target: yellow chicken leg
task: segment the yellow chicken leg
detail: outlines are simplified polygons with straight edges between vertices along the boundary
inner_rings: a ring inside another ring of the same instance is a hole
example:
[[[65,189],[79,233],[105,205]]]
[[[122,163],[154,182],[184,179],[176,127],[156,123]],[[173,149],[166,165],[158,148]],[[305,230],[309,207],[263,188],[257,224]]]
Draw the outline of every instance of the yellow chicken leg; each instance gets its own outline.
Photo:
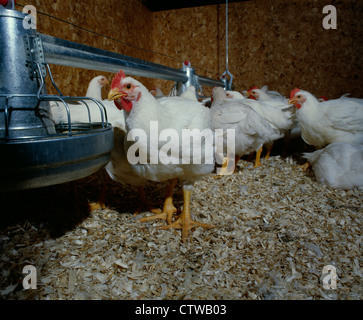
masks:
[[[307,161],[305,164],[301,165],[298,166],[304,171],[306,171],[309,167],[310,165]]]
[[[265,159],[268,160],[273,147],[273,143],[272,145],[270,145],[267,149],[266,156],[265,154]]]
[[[138,221],[140,222],[144,222],[156,219],[161,219],[166,220],[167,224],[171,224],[173,214],[177,212],[177,210],[173,204],[173,192],[178,180],[179,179],[175,178],[170,181],[170,183],[167,187],[166,193],[166,197],[164,202],[163,209],[160,213],[159,209],[154,210],[150,210],[155,214],[152,216],[147,217],[139,219]]]
[[[182,212],[178,219],[173,223],[169,225],[158,228],[163,230],[172,228],[177,229],[182,229],[182,242],[185,242],[188,236],[189,229],[191,229],[197,227],[210,228],[214,228],[214,226],[213,225],[205,224],[191,220],[190,205],[190,203],[191,191],[184,188],[183,189],[183,198],[184,196],[183,208]]]
[[[233,154],[230,154],[223,158],[223,163],[220,169],[217,170],[217,174],[220,175],[229,175],[236,172],[237,166],[237,162],[239,161],[240,157],[241,156],[234,155],[234,163],[231,163],[231,161]],[[233,165],[233,172],[232,170],[231,165]]]
[[[256,167],[261,165],[260,160],[261,154],[263,150],[263,147],[262,147],[256,152],[256,156],[254,168],[256,168]]]
[[[104,209],[106,208],[105,203],[107,186],[107,182],[105,178],[103,176],[103,179],[100,193],[99,200],[96,202],[89,203],[89,208],[90,212],[92,212],[99,209]]]

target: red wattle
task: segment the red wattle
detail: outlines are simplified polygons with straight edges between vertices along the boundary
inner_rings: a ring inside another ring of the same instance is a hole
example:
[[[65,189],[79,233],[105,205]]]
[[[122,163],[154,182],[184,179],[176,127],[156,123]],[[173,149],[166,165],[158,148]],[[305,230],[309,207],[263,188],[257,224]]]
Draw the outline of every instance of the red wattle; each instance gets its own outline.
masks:
[[[130,101],[125,99],[121,99],[121,103],[122,107],[125,111],[130,112],[133,106],[133,103]]]

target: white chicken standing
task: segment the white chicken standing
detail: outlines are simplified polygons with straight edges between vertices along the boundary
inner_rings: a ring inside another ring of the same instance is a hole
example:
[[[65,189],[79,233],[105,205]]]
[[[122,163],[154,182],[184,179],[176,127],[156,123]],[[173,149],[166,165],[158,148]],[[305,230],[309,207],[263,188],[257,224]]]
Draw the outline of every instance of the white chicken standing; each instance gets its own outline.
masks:
[[[103,75],[99,75],[99,76],[93,78],[90,82],[86,93],[86,97],[91,97],[100,101],[102,101],[102,94],[101,90],[105,85],[109,84],[109,83],[108,79],[104,76]]]
[[[283,108],[281,103],[280,107],[268,104],[268,102],[249,99],[245,99],[242,94],[236,91],[227,91],[226,93],[228,98],[238,100],[243,100],[243,103],[248,105],[258,113],[262,117],[269,122],[274,126],[280,131],[280,136],[278,136],[276,140],[282,138],[288,130],[292,129],[293,123],[293,111],[291,107],[286,103],[285,107]],[[267,148],[267,152],[265,158],[268,159],[273,146],[275,139],[265,144]],[[255,167],[260,165],[260,158],[262,151],[262,147],[256,152],[256,158]]]
[[[126,134],[124,114],[115,105],[112,101],[105,99],[100,100],[106,109],[108,122],[113,126],[114,136],[114,146],[111,152],[110,159],[105,168],[111,179],[121,184],[129,184],[138,188],[138,191],[141,202],[141,206],[136,210],[139,211],[142,206],[148,206],[146,202],[143,188],[147,181],[133,172],[126,156],[124,149],[124,142]],[[71,117],[71,122],[87,123],[89,120],[89,116],[85,106],[82,104],[71,104],[70,102],[69,106]],[[101,97],[101,88],[109,81],[103,76],[97,76],[90,81],[87,91],[86,96],[92,98],[96,99]],[[67,115],[64,106],[59,103],[50,105],[55,123],[67,123]],[[90,113],[91,121],[96,122],[101,122],[101,113],[99,107],[92,101],[86,99]],[[105,208],[106,188],[106,181],[104,181],[100,194],[99,201],[89,205],[91,211],[101,208]]]
[[[187,99],[198,101],[196,94],[196,89],[193,85],[189,85],[184,92],[180,94],[180,97]]]
[[[241,156],[245,155],[258,150],[266,143],[276,140],[280,135],[280,131],[274,126],[262,117],[245,102],[248,99],[232,99],[228,98],[224,89],[220,87],[214,87],[212,93],[212,97],[213,99],[211,107],[212,117],[212,124],[214,129],[231,129],[235,130],[235,139],[234,162],[234,171],[235,171],[237,163]],[[223,132],[224,145],[227,145],[227,133]],[[222,173],[227,170],[226,167],[222,167]],[[223,164],[228,165],[226,161]],[[226,157],[230,158],[231,154]]]
[[[108,98],[115,101],[117,107],[124,110],[128,141],[126,149],[128,153],[128,160],[133,163],[132,167],[135,172],[143,178],[152,181],[163,181],[181,179],[184,199],[182,212],[176,221],[166,226],[161,227],[161,229],[175,228],[182,229],[182,242],[186,241],[189,229],[200,226],[204,228],[214,227],[191,220],[190,205],[191,194],[195,181],[210,173],[214,170],[214,158],[208,160],[202,158],[206,155],[205,142],[209,139],[201,139],[199,149],[195,145],[186,144],[183,140],[183,130],[197,130],[201,132],[205,129],[210,130],[211,123],[210,118],[210,110],[197,101],[190,100],[177,97],[169,97],[156,100],[143,84],[131,77],[126,77],[122,70],[113,78]],[[190,155],[201,153],[200,162],[190,161]],[[171,138],[166,144],[158,138],[164,133],[164,139]],[[175,212],[172,205],[170,210],[167,214],[165,219]],[[167,159],[160,161],[163,154]],[[166,156],[171,150],[171,157]],[[152,218],[160,218],[158,214]]]
[[[269,91],[266,85],[260,89],[256,86],[251,88],[246,92],[246,96],[252,99],[263,102],[272,106],[283,109],[289,108],[289,102],[288,104],[289,99],[283,96],[276,91]],[[286,149],[291,141],[300,137],[301,136],[301,132],[298,121],[294,115],[293,123],[290,128],[290,129],[285,131],[284,138],[284,144]],[[268,150],[268,155],[272,151]]]
[[[355,144],[363,144],[363,99],[351,98],[344,96],[338,99],[334,99],[326,101],[319,102],[317,98],[309,92],[297,88],[291,91],[289,103],[296,107],[296,115],[301,131],[301,135],[304,141],[308,144],[320,148],[324,147],[329,144],[335,142],[345,142]]]
[[[324,148],[311,153],[304,153],[303,157],[307,159],[312,166],[317,182],[333,188],[352,189],[356,187],[363,188],[363,145],[355,145],[347,143],[338,142],[334,142]]]

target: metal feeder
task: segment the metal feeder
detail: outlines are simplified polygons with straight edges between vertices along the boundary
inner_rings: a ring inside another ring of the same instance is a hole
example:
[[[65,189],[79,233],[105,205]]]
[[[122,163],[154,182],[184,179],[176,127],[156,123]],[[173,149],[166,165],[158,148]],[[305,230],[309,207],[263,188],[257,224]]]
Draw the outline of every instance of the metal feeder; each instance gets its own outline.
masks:
[[[56,86],[51,75],[49,66],[45,63],[41,38],[35,30],[22,27],[25,14],[14,10],[6,9],[0,6],[0,177],[0,191],[7,191],[41,187],[67,182],[82,178],[97,171],[106,165],[110,158],[110,153],[113,147],[113,134],[112,127],[107,121],[106,110],[100,101],[86,97],[68,97],[63,95]],[[72,123],[67,101],[80,104],[87,111],[87,102],[92,101],[98,105],[101,113],[101,122],[92,122],[90,118],[88,123]],[[68,123],[56,126],[51,118],[50,107],[50,101],[56,101],[64,106],[68,116]],[[44,81],[47,71],[53,84],[58,91],[60,95],[47,95]]]

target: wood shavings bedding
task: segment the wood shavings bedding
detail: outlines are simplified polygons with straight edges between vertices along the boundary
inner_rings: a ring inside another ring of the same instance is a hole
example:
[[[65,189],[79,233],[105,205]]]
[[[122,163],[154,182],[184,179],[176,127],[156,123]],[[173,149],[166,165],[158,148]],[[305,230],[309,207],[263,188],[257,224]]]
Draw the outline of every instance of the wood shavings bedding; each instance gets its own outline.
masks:
[[[188,242],[182,244],[179,230],[157,230],[166,222],[156,221],[141,224],[136,220],[151,213],[132,214],[137,205],[137,192],[132,188],[109,181],[107,209],[85,213],[87,201],[97,200],[102,172],[77,182],[78,196],[73,196],[71,184],[51,187],[47,197],[34,191],[27,191],[31,196],[8,195],[1,200],[7,205],[2,214],[0,270],[0,295],[2,299],[48,299],[52,300],[85,299],[230,299],[234,300],[251,299],[362,299],[361,241],[363,190],[334,190],[317,183],[311,171],[303,172],[293,159],[274,156],[255,169],[250,162],[240,160],[238,173],[228,176],[207,176],[196,184],[192,196],[191,211],[197,221],[214,224],[216,228],[205,230],[199,228],[190,233]],[[22,268],[29,263],[37,268],[37,290],[23,290],[22,285]],[[161,206],[164,194],[164,185],[149,183],[146,187],[147,198],[156,206]],[[324,289],[322,279],[325,265],[335,266],[337,273],[337,288],[333,290]],[[175,204],[178,208],[182,203],[181,188],[176,188]],[[16,203],[21,198],[25,208]],[[17,217],[4,219],[12,214]]]

